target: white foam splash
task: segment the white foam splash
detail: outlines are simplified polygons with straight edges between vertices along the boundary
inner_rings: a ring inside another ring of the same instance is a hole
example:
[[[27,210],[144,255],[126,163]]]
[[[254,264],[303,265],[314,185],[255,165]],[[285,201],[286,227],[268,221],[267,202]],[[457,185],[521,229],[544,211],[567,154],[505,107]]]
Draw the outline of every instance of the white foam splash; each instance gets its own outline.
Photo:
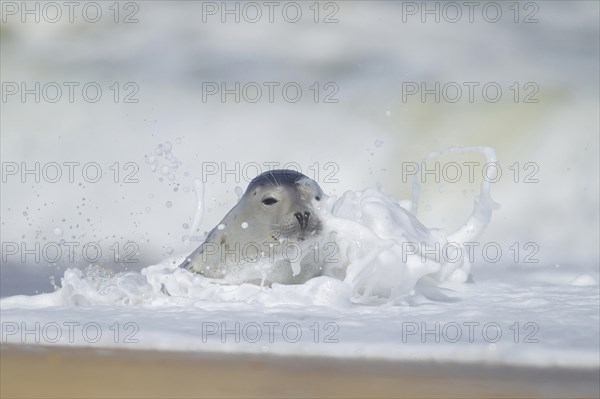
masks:
[[[192,224],[190,227],[189,234],[188,236],[184,237],[184,242],[188,243],[193,236],[193,235],[200,226],[202,222],[204,213],[204,184],[201,179],[197,178],[194,181],[194,188],[196,193],[197,205]]]
[[[405,303],[408,298],[418,296],[436,286],[448,282],[465,282],[470,272],[469,256],[464,256],[464,243],[479,237],[489,223],[492,212],[499,206],[491,199],[489,182],[484,179],[472,213],[464,225],[450,235],[440,229],[425,227],[409,209],[415,211],[418,194],[413,198],[413,204],[394,200],[375,187],[361,191],[348,191],[339,198],[325,197],[317,210],[326,227],[321,246],[331,245],[329,253],[331,262],[324,263],[322,276],[298,285],[274,285],[270,287],[248,284],[226,285],[217,280],[208,279],[177,267],[184,257],[170,258],[158,265],[146,267],[139,273],[120,273],[114,276],[105,275],[100,268],[89,268],[85,273],[74,269],[67,270],[61,281],[62,288],[53,293],[29,297],[15,297],[2,300],[2,306],[119,305],[144,304],[149,306],[159,304],[188,305],[203,301],[227,302],[232,301],[257,302],[266,306],[292,302],[301,305],[314,305],[316,301],[334,306],[349,305],[353,303]],[[487,147],[451,148],[443,152],[430,154],[429,158],[449,152],[478,151],[484,154],[488,163],[496,162],[495,151]],[[449,243],[454,255],[463,252],[458,261],[449,262],[426,255],[435,247],[445,248]],[[194,183],[199,200],[191,231],[195,231],[202,219],[203,207],[203,186],[197,178]],[[300,263],[292,263],[293,276],[300,274]],[[315,291],[328,293],[314,296]],[[255,267],[260,268],[265,265],[258,263]]]

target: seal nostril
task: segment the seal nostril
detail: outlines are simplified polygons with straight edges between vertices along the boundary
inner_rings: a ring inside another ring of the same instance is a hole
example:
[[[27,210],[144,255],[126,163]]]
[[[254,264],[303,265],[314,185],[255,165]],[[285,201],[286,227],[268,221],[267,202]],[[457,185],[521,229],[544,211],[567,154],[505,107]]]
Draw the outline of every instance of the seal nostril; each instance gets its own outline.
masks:
[[[295,217],[298,221],[302,229],[306,229],[308,226],[310,216],[310,212],[304,211],[306,212],[302,213],[298,212],[294,214]]]
[[[298,221],[301,227],[303,228],[304,224],[304,222],[303,215],[299,212],[298,212],[294,214],[295,217]]]

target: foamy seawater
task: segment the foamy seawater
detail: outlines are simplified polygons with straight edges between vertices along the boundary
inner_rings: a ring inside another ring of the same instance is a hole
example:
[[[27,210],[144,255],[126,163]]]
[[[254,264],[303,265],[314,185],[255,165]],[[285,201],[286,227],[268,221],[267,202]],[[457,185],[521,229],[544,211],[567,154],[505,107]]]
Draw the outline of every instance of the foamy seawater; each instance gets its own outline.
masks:
[[[111,273],[99,266],[66,270],[55,292],[31,296],[13,296],[1,300],[3,342],[161,349],[381,358],[411,360],[430,360],[552,366],[598,367],[598,309],[598,276],[570,268],[565,274],[555,266],[521,269],[504,265],[481,264],[472,271],[464,243],[478,240],[492,219],[492,212],[499,207],[492,199],[489,183],[483,180],[472,214],[458,230],[449,233],[437,228],[426,228],[413,214],[413,202],[394,200],[376,188],[347,192],[339,197],[327,197],[319,211],[328,232],[327,236],[339,251],[336,261],[323,275],[297,285],[224,284],[221,280],[209,279],[178,267],[185,255],[172,257],[138,272]],[[496,162],[494,149],[478,147],[451,151],[481,151],[489,162]],[[433,256],[435,248],[446,248],[451,258]]]
[[[228,286],[205,282],[199,277],[166,265],[147,267],[141,274],[133,273],[110,277],[70,270],[63,276],[62,287],[57,292],[29,297],[9,297],[1,301],[3,343],[16,343],[142,349],[330,356],[344,358],[380,358],[401,360],[440,361],[530,365],[537,366],[598,367],[598,289],[597,282],[580,286],[581,275],[556,273],[555,266],[541,267],[534,276],[505,266],[492,271],[475,269],[473,274],[485,276],[475,283],[455,285],[452,294],[459,301],[428,301],[394,306],[389,302],[367,305],[354,303],[352,286],[331,277],[319,277],[295,286],[275,285],[270,288],[247,284]],[[162,285],[179,289],[180,296],[169,296],[160,291]]]
[[[332,304],[343,302],[368,304],[386,302],[394,303],[423,294],[428,297],[446,282],[467,282],[470,270],[469,256],[465,244],[473,242],[481,236],[490,221],[493,210],[499,207],[491,198],[489,180],[483,179],[479,195],[475,199],[472,215],[457,231],[450,233],[438,228],[426,228],[415,215],[416,206],[409,201],[397,202],[375,187],[360,192],[348,191],[339,198],[327,195],[315,209],[323,225],[324,232],[314,246],[315,253],[287,255],[286,259],[294,275],[300,273],[302,258],[321,265],[321,273],[325,291],[339,291],[340,298],[330,295]],[[229,270],[223,279],[206,278],[178,267],[184,258],[168,259],[158,265],[145,268],[139,273],[118,273],[113,276],[99,266],[91,266],[84,272],[77,269],[68,269],[61,280],[61,287],[54,293],[31,297],[7,298],[1,302],[6,306],[37,304],[51,306],[133,304],[161,302],[183,298],[206,300],[253,302],[256,297],[264,305],[270,304],[270,298],[264,298],[259,294],[289,291],[290,298],[299,297],[295,302],[300,305],[325,304],[321,294],[309,294],[314,290],[321,291],[318,283],[311,283],[308,296],[304,287],[293,289],[276,284],[268,289],[262,281],[259,287],[245,283],[253,279],[244,277],[253,274],[247,270],[279,267],[268,255],[256,262],[246,261],[242,270]],[[487,163],[496,163],[495,150],[485,147],[455,148],[448,151],[474,151],[484,153]],[[195,220],[202,219],[203,198],[199,196]],[[419,183],[415,181],[414,203],[418,203]],[[304,298],[316,296],[316,304]],[[232,282],[239,283],[231,286],[224,285]],[[440,294],[437,298],[446,298]]]

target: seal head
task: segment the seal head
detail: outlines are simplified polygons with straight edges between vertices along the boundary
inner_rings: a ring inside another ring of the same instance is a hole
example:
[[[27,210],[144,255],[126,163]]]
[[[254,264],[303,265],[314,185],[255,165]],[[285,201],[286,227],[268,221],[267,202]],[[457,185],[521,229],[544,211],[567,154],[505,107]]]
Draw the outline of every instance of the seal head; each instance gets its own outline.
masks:
[[[179,266],[211,278],[231,278],[236,282],[260,280],[260,281],[288,283],[301,282],[317,274],[319,267],[309,260],[309,246],[319,239],[323,230],[323,225],[315,210],[324,195],[317,183],[301,173],[291,170],[273,170],[261,174],[252,180],[241,199],[222,220],[208,235],[206,240]],[[286,257],[290,244],[302,252],[300,256],[301,271],[295,274],[290,260]]]

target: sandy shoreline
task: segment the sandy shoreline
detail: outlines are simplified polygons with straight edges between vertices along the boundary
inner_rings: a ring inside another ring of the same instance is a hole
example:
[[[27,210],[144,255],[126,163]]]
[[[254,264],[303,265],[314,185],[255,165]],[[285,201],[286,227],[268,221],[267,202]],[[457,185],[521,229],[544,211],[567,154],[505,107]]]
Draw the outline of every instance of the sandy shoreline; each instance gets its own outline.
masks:
[[[405,363],[371,360],[339,360],[324,358],[296,358],[268,356],[170,352],[14,345],[1,345],[0,394],[1,398],[24,397],[281,397],[557,397],[596,397],[599,391],[598,370],[540,369],[482,365],[472,366],[453,364]]]

